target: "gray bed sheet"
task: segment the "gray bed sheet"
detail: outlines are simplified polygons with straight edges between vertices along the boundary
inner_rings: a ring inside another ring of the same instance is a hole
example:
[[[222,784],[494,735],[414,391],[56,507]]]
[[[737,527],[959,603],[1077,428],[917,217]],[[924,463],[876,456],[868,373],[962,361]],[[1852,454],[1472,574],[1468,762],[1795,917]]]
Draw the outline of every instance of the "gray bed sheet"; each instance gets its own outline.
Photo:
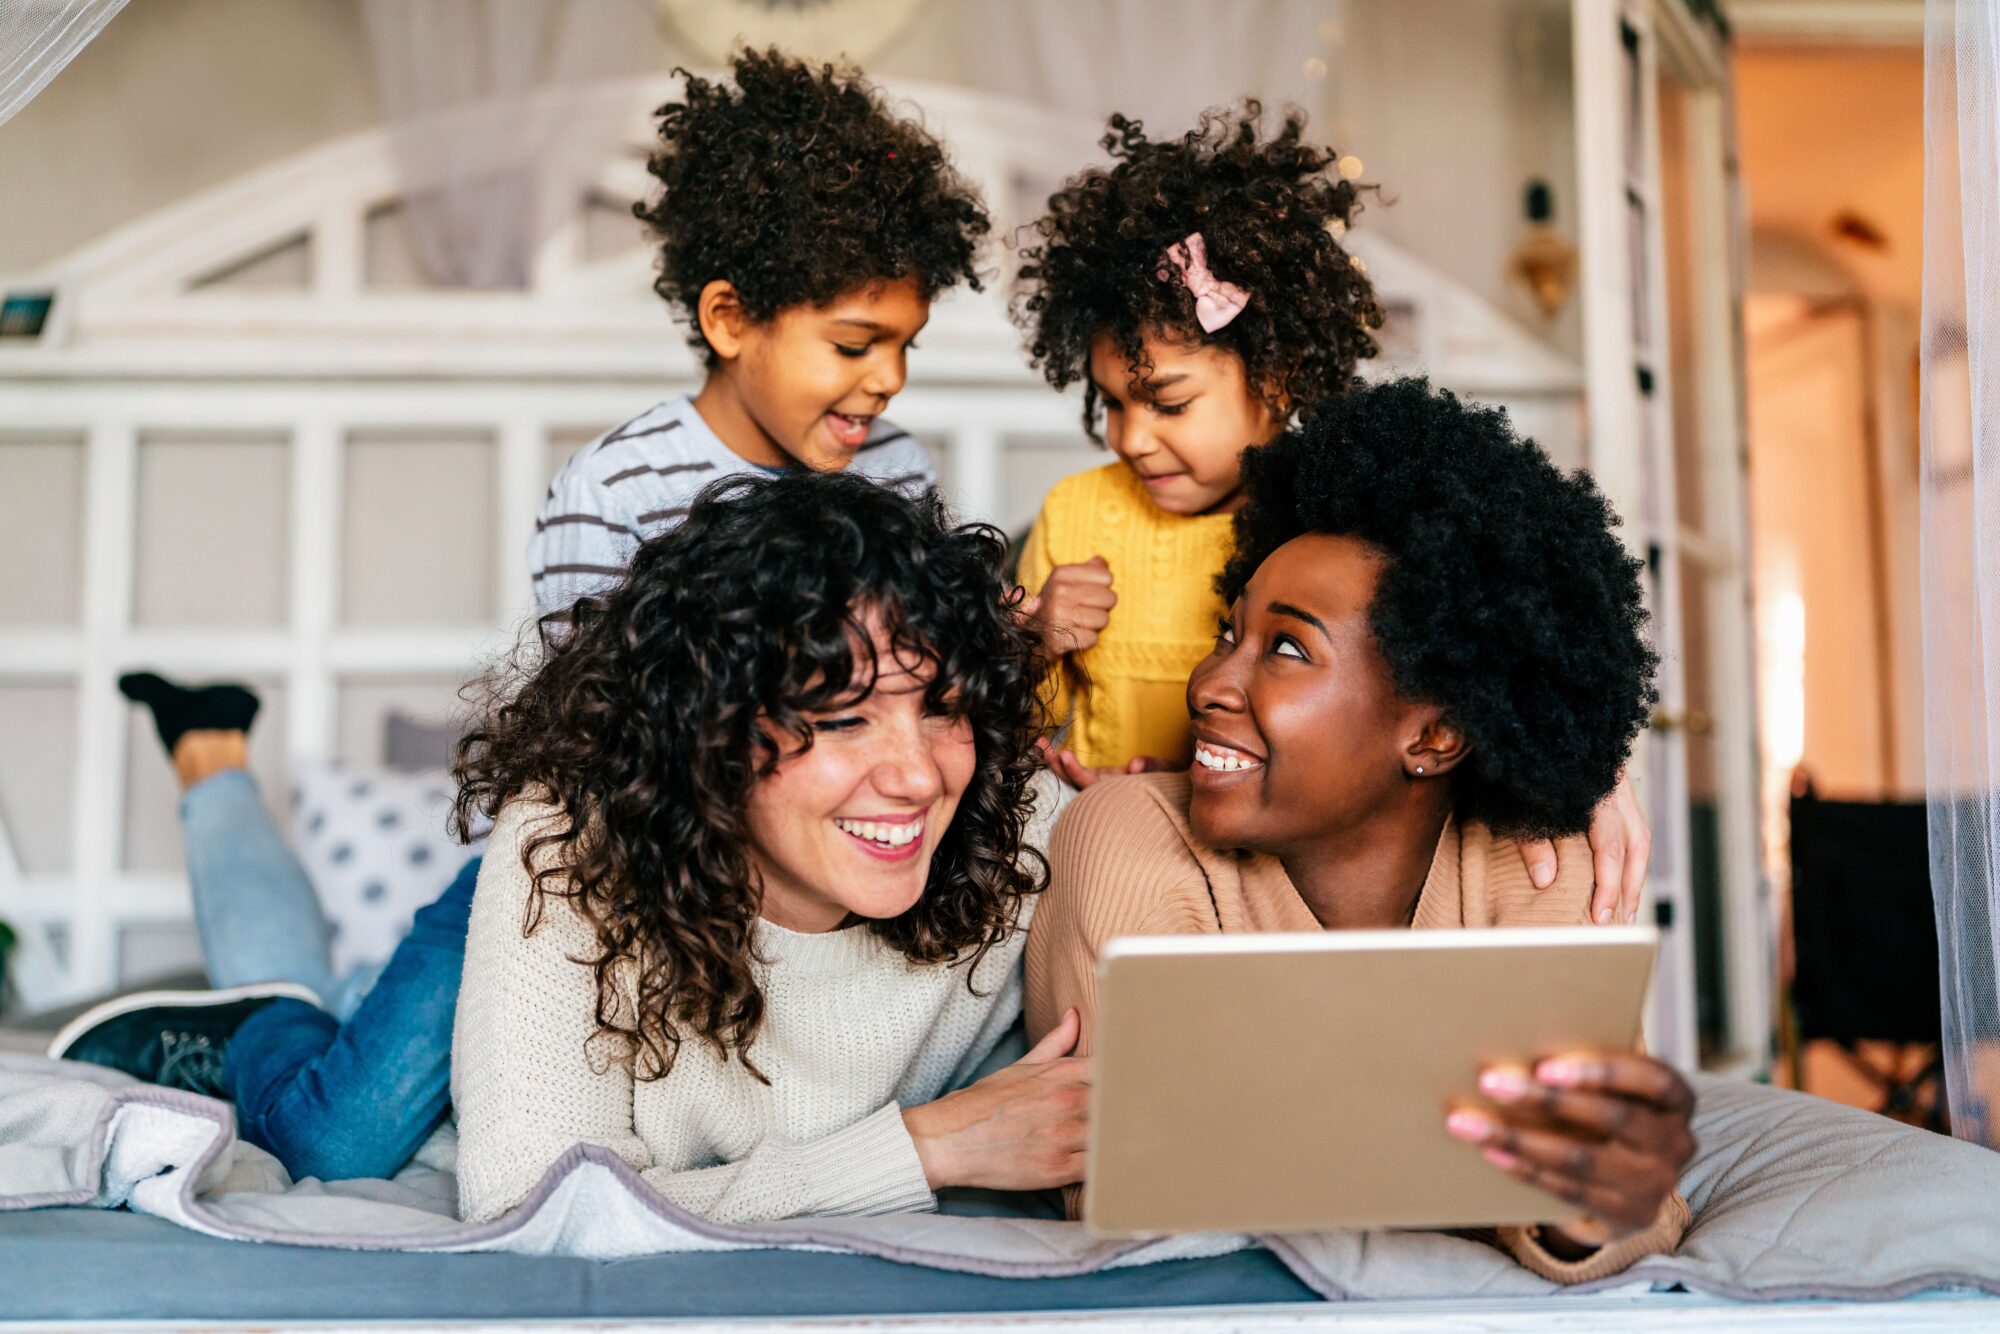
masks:
[[[764,1317],[1064,1311],[1295,1302],[1319,1304],[1319,1298],[1268,1251],[1253,1249],[1209,1259],[1170,1261],[1067,1278],[998,1280],[861,1256],[778,1250],[669,1254],[615,1261],[525,1255],[367,1252],[237,1242],[204,1236],[155,1217],[123,1211],[65,1208],[0,1214],[0,1320],[212,1319],[241,1320]]]

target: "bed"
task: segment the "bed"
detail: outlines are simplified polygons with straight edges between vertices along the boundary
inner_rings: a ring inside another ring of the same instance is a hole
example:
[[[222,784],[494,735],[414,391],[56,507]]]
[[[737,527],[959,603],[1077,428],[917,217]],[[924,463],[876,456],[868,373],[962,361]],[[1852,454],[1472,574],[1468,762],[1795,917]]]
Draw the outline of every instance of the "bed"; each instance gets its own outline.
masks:
[[[1697,1217],[1676,1255],[1651,1258],[1591,1291],[1558,1291],[1481,1243],[1430,1233],[1353,1233],[1121,1243],[1097,1241],[1032,1197],[955,1196],[942,1214],[723,1228],[679,1213],[609,1154],[578,1147],[556,1165],[522,1208],[496,1223],[470,1229],[453,1219],[448,1131],[393,1182],[294,1183],[262,1152],[236,1142],[225,1105],[63,1063],[0,1055],[0,1316],[92,1327],[114,1320],[420,1322],[489,1326],[535,1320],[897,1321],[918,1315],[952,1327],[1072,1324],[1090,1311],[1121,1325],[1171,1329],[1220,1319],[1231,1327],[1328,1324],[1449,1329],[1837,1327],[1879,1329],[1986,1329],[1999,1320],[2000,1155],[1800,1094],[1711,1079],[1700,1081],[1699,1154],[1681,1183]]]

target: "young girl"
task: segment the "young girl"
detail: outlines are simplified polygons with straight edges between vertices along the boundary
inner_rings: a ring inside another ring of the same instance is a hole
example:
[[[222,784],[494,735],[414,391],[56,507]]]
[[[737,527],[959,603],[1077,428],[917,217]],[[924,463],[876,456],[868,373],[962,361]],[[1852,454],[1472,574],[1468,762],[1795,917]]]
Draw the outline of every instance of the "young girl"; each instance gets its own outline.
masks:
[[[1027,540],[1018,572],[1064,666],[1055,679],[1054,712],[1068,721],[1067,750],[1052,755],[1057,771],[1079,788],[1103,773],[1187,767],[1193,751],[1183,694],[1187,673],[1208,651],[1220,606],[1213,587],[1229,550],[1244,453],[1353,385],[1357,363],[1374,355],[1381,314],[1372,285],[1339,241],[1358,210],[1360,189],[1341,172],[1336,151],[1306,142],[1304,116],[1294,110],[1267,136],[1258,102],[1248,100],[1232,111],[1210,111],[1182,137],[1152,140],[1138,122],[1114,115],[1104,144],[1114,164],[1085,170],[1054,196],[1023,255],[1016,309],[1035,361],[1055,388],[1083,382],[1085,431],[1110,446],[1119,462],[1066,479],[1051,490]],[[1592,826],[1599,921],[1636,913],[1649,839],[1635,799],[1622,781]],[[1537,885],[1555,880],[1555,849],[1539,839],[1521,849]]]
[[[656,405],[580,450],[557,476],[527,544],[537,606],[549,615],[616,584],[640,542],[677,524],[701,487],[732,474],[844,469],[915,496],[936,480],[922,446],[879,416],[904,383],[908,351],[938,294],[962,282],[977,286],[976,255],[990,224],[977,195],[923,126],[894,113],[853,68],[807,64],[769,51],[740,53],[727,83],[688,76],[682,96],[660,108],[660,143],[649,165],[662,190],[641,212],[660,243],[657,287],[707,365],[701,389]],[[477,860],[424,909],[380,976],[332,977],[328,925],[303,870],[271,819],[247,771],[247,732],[258,701],[239,686],[188,690],[151,675],[126,678],[126,693],[149,707],[184,787],[183,823],[196,916],[214,993],[131,995],[84,1017],[63,1034],[53,1052],[234,1100],[244,1136],[275,1153],[294,1176],[339,1179],[393,1175],[447,1114],[451,1031]]]
[[[702,494],[681,527],[642,546],[620,588],[577,606],[573,629],[541,638],[532,673],[508,683],[462,747],[460,813],[496,817],[471,913],[453,1064],[462,1217],[489,1220],[519,1203],[555,1161],[578,1143],[610,1148],[677,1204],[714,1220],[736,1222],[925,1209],[945,1185],[1037,1190],[1080,1178],[1085,1074],[1066,1054],[1074,1019],[1022,1061],[955,1093],[1020,1013],[1019,959],[1043,862],[1023,845],[1040,723],[1038,638],[1006,603],[1003,541],[991,528],[952,528],[935,498],[912,502],[855,477],[801,475],[728,481]]]

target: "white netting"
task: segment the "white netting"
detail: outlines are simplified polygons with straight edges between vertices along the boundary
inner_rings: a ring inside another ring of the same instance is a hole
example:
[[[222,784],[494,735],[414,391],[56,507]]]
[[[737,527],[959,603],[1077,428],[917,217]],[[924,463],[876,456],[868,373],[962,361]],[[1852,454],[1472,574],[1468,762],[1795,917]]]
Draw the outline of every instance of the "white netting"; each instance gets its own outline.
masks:
[[[416,258],[431,281],[448,287],[523,288],[540,244],[573,206],[595,169],[620,137],[639,137],[645,127],[629,108],[589,97],[591,84],[620,76],[651,71],[657,37],[643,0],[362,0],[362,12],[383,112],[391,126]]]
[[[1928,0],[1926,16],[1926,186],[1922,361],[1922,561],[1925,656],[1925,723],[1932,873],[1939,935],[1946,1069],[1953,1128],[1958,1136],[2000,1147],[2000,995],[1996,995],[1995,893],[2000,890],[2000,796],[2000,713],[1992,706],[2000,684],[2000,632],[2000,378],[1988,378],[1987,352],[2000,356],[2000,36],[2000,7],[1987,0]]]
[[[0,0],[0,125],[4,124],[42,89],[124,6],[128,0]]]

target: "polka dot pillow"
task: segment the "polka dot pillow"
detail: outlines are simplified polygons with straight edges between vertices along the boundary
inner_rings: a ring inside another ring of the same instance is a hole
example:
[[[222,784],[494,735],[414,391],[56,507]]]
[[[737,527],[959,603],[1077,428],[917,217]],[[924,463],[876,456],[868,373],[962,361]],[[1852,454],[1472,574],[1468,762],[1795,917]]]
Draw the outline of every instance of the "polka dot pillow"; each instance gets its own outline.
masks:
[[[447,830],[454,788],[444,773],[404,773],[332,760],[302,763],[293,768],[293,838],[300,859],[333,929],[332,964],[337,976],[359,967],[384,963],[408,931],[415,911],[436,899],[480,844],[467,848]]]

